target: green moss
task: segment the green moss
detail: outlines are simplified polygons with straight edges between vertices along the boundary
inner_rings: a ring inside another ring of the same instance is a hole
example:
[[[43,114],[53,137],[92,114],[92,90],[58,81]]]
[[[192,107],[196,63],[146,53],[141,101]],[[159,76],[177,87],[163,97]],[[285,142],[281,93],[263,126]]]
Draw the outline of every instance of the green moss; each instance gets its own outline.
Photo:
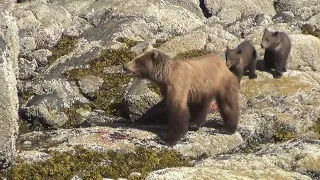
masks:
[[[31,96],[35,95],[36,94],[31,91],[25,91],[23,92],[18,94],[19,102],[20,106],[26,103]]]
[[[105,68],[119,65],[124,64],[128,62],[134,58],[137,54],[128,50],[127,48],[121,48],[116,50],[110,49],[103,50],[100,57],[92,61],[89,68],[85,69],[74,69],[65,73],[66,76],[71,80],[78,80],[82,77],[89,74],[94,75],[100,77],[104,79],[104,83],[98,92],[93,95],[97,98],[92,102],[92,107],[96,109],[101,109],[105,111],[109,115],[119,115],[121,107],[121,103],[123,98],[123,85],[127,84],[131,78],[130,76],[123,74],[109,74],[105,72]]]
[[[312,26],[308,24],[303,25],[301,28],[300,28],[303,34],[309,34],[314,36],[320,38],[320,30],[315,28]]]
[[[160,47],[161,45],[167,42],[167,40],[165,39],[158,39],[155,41],[155,44],[153,44],[153,47],[156,48]]]
[[[123,43],[125,43],[128,47],[129,48],[130,48],[136,45],[138,42],[134,40],[130,39],[126,37],[119,37],[115,39],[117,40],[116,41]]]
[[[60,57],[65,55],[71,52],[74,48],[78,41],[78,37],[63,37],[57,42],[56,46],[55,46],[51,49],[52,55],[53,56],[48,57],[48,61],[50,65],[52,63],[54,62]]]
[[[296,138],[296,133],[295,129],[290,126],[291,125],[285,124],[287,123],[282,121],[285,121],[290,122],[290,118],[293,118],[288,115],[282,113],[278,113],[277,116],[278,120],[275,124],[274,129],[275,127],[274,140],[276,142],[282,142],[290,140]]]
[[[150,82],[151,83],[147,83],[149,84],[147,85],[149,89],[158,94],[159,95],[161,95],[160,87],[155,84]]]
[[[300,90],[306,91],[312,88],[311,85],[303,83],[304,82],[299,81],[299,77],[292,76],[288,77],[283,77],[278,79],[261,77],[259,79],[255,80],[248,80],[246,76],[244,79],[246,79],[241,86],[241,90],[240,88],[241,93],[247,100],[258,96],[264,96],[270,94],[274,95],[275,96],[289,96],[294,94]]]
[[[87,111],[91,111],[91,109],[90,104],[83,103],[79,102],[75,102],[71,107],[64,110],[65,114],[67,115],[69,120],[63,127],[64,128],[81,127],[82,119],[81,112]]]
[[[51,159],[33,164],[29,164],[20,160],[18,162],[12,169],[10,174],[10,178],[18,180],[37,179],[70,179],[81,171],[83,175],[82,179],[93,179],[112,178],[116,179],[121,177],[131,179],[145,179],[149,172],[169,167],[175,167],[188,166],[188,160],[183,158],[182,156],[175,151],[171,150],[163,150],[159,151],[142,148],[143,147],[137,148],[135,152],[119,152],[109,151],[104,153],[86,149],[79,146],[77,146],[74,153],[70,152],[50,152]],[[134,177],[128,176],[134,172],[142,173],[140,177]]]
[[[212,53],[212,52],[205,49],[200,49],[202,50],[193,50],[186,52],[180,53],[175,56],[174,59],[183,58],[183,59],[187,58],[191,58],[200,56]]]

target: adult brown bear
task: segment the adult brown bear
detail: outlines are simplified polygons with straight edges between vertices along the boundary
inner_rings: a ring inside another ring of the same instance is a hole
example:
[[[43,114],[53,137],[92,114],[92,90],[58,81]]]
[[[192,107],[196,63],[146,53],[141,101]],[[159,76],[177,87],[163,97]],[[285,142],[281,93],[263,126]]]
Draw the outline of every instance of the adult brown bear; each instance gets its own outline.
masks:
[[[166,107],[169,113],[169,125],[167,134],[164,140],[170,145],[174,145],[187,133],[190,119],[190,125],[198,129],[205,121],[212,102],[215,97],[220,113],[225,123],[221,130],[228,134],[232,134],[236,132],[239,119],[239,111],[238,98],[239,94],[238,81],[237,77],[228,69],[224,61],[216,55],[210,54],[194,58],[186,59],[177,59],[173,60],[170,56],[158,49],[153,48],[147,50],[123,66],[125,71],[135,77],[147,79],[159,85],[166,103]]]

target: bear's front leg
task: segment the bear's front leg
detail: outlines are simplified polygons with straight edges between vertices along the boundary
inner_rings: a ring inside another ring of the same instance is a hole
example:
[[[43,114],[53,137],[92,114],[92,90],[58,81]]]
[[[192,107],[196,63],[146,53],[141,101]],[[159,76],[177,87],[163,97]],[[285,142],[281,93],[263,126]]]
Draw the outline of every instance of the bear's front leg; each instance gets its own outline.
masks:
[[[194,108],[196,109],[190,109],[191,113],[193,111],[195,111],[193,117],[191,117],[191,120],[189,129],[195,131],[196,131],[202,126],[206,119],[207,115],[211,109],[212,101],[213,100],[208,100],[200,104],[198,104],[198,106]]]
[[[176,93],[170,92],[169,94],[168,92],[167,102],[167,106],[169,113],[169,118],[168,131],[165,138],[164,139],[170,146],[174,145],[187,133],[188,129],[188,123],[190,116],[189,107],[188,109],[187,100],[187,92],[182,92]]]

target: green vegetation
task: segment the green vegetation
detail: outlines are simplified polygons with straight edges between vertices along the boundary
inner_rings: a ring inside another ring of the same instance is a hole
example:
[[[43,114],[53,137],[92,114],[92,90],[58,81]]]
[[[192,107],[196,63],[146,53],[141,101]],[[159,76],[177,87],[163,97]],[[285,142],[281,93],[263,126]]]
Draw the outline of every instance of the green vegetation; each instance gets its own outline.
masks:
[[[183,59],[187,58],[191,58],[200,56],[205,55],[211,53],[212,53],[212,52],[205,49],[200,49],[202,50],[193,50],[177,54],[174,58],[174,59],[183,58]]]
[[[153,47],[156,48],[160,47],[161,45],[167,42],[167,40],[165,39],[158,39],[155,41],[155,44],[153,44]]]
[[[160,87],[155,84],[151,82],[149,83],[148,83],[147,87],[154,92],[161,96]]]
[[[102,50],[101,56],[90,63],[90,68],[84,69],[74,69],[65,73],[68,78],[72,80],[80,80],[78,79],[87,75],[94,75],[100,77],[104,79],[104,83],[99,91],[95,93],[95,99],[92,104],[92,108],[96,109],[95,108],[104,110],[107,114],[112,115],[119,115],[120,111],[122,104],[121,104],[123,96],[123,85],[127,84],[131,77],[127,75],[123,74],[109,74],[104,71],[107,67],[115,66],[127,63],[134,58],[137,54],[123,47],[116,50],[114,49],[110,49]]]
[[[290,140],[295,138],[296,137],[296,133],[294,129],[289,125],[286,125],[285,123],[277,121],[274,128],[275,128],[274,141],[277,142],[282,142]],[[279,118],[281,118],[280,116]]]
[[[312,26],[308,24],[303,25],[301,28],[300,28],[303,34],[309,34],[314,36],[320,38],[320,30],[315,28]]]
[[[19,101],[20,106],[26,103],[31,96],[35,95],[36,94],[31,91],[23,91],[25,92],[18,93]]]
[[[261,96],[263,96],[267,94],[271,94],[275,96],[289,96],[299,91],[300,90],[304,90],[304,91],[312,88],[311,86],[300,81],[299,82],[299,77],[292,76],[290,77],[283,77],[279,79],[269,78],[264,78],[262,77],[258,79],[254,80],[248,80],[244,81],[241,87],[241,93],[246,99],[250,99],[254,97]]]
[[[59,57],[63,56],[71,52],[74,48],[78,41],[78,37],[63,37],[58,41],[56,46],[55,46],[51,49],[52,55],[53,56],[48,57],[48,61],[50,65],[51,64],[56,61]]]
[[[97,152],[92,150],[84,149],[83,147],[77,146],[75,148],[75,152],[50,152],[51,159],[33,164],[29,164],[21,160],[14,166],[9,173],[9,178],[18,180],[35,179],[69,179],[81,172],[82,179],[93,179],[112,178],[116,179],[122,177],[134,180],[145,179],[149,172],[169,167],[175,167],[188,166],[189,161],[173,150],[152,150],[140,147],[134,152],[116,152],[112,151],[104,152]],[[132,172],[141,173],[141,176],[130,176]]]
[[[87,111],[91,111],[91,109],[90,104],[86,104],[78,102],[77,102],[73,104],[72,107],[69,108],[64,110],[64,111],[68,117],[69,121],[62,127],[64,128],[68,128],[77,127],[81,126],[82,120],[82,118],[81,113]]]
[[[125,43],[129,49],[137,44],[138,42],[134,40],[132,40],[126,37],[119,37],[115,39],[117,40],[116,41],[123,43]]]

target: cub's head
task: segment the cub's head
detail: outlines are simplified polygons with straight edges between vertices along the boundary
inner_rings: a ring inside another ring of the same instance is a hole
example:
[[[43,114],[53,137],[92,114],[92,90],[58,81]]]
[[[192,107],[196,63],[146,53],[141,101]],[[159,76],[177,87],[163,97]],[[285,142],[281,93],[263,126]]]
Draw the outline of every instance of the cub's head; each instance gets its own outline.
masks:
[[[232,49],[230,49],[228,45],[226,48],[225,56],[226,60],[226,64],[228,68],[234,67],[238,65],[239,63],[240,65],[242,51],[240,51],[242,50],[238,48]]]
[[[147,79],[155,81],[161,81],[165,78],[166,74],[165,72],[169,70],[168,69],[167,65],[170,58],[168,55],[161,51],[157,49],[153,48],[148,48],[145,52],[140,55],[136,57],[131,61],[124,65],[123,66],[124,70],[132,76],[135,77]]]
[[[280,38],[280,33],[278,31],[274,32],[269,31],[267,28],[265,28],[261,43],[261,47],[265,49],[268,48],[274,48],[278,46],[279,44],[281,39]]]

